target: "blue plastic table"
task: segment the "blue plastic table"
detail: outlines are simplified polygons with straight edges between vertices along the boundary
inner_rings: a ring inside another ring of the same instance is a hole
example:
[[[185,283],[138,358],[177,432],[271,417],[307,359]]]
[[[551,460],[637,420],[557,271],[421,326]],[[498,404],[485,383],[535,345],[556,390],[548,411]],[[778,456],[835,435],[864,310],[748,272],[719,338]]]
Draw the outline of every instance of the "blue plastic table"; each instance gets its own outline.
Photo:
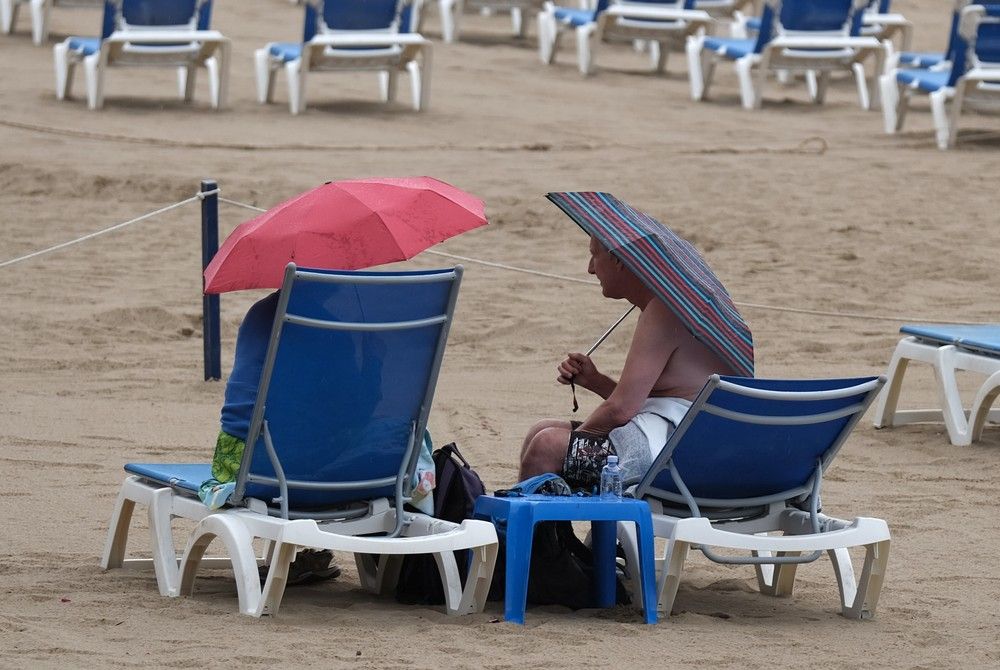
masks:
[[[654,540],[650,510],[646,502],[634,499],[606,500],[598,497],[530,495],[513,497],[480,496],[476,501],[474,513],[476,518],[490,520],[497,526],[506,525],[506,570],[504,616],[507,621],[523,624],[526,602],[530,560],[534,527],[537,522],[554,520],[591,521],[592,550],[595,560],[595,588],[599,607],[612,607],[616,601],[615,557],[618,521],[636,523],[640,560],[639,573],[645,621],[651,625],[657,622],[656,606],[657,600],[654,567]]]

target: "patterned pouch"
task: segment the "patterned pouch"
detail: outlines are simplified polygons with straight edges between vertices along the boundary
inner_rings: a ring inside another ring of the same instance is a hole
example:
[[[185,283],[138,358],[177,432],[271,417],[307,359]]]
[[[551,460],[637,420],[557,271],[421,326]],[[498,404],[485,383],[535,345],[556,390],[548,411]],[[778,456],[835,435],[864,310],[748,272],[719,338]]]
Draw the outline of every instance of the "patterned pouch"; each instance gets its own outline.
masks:
[[[581,489],[589,493],[593,492],[599,484],[601,471],[608,457],[617,453],[608,437],[573,430],[570,435],[569,445],[563,468],[563,477],[570,486],[575,490]]]

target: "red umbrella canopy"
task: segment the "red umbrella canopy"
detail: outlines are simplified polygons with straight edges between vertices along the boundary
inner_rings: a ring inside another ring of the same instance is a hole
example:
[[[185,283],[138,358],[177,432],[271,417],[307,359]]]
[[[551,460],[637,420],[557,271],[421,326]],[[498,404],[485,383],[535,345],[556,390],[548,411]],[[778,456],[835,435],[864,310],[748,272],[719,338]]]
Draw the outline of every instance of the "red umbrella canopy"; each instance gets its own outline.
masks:
[[[378,178],[329,182],[295,197],[240,225],[229,236],[204,271],[204,293],[217,293],[254,288],[277,288],[281,286],[285,264],[293,260],[298,266],[328,269],[356,270],[411,258],[431,246],[458,234],[486,224],[483,201],[440,180],[428,177],[405,178]]]

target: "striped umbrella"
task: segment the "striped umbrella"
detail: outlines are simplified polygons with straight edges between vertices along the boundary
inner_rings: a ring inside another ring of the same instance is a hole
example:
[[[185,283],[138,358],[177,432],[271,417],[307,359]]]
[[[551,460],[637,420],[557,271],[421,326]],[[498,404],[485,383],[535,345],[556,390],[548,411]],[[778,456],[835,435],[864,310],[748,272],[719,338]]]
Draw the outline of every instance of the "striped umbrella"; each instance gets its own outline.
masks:
[[[595,192],[558,192],[547,194],[547,198],[561,209],[586,232],[595,238],[630,269],[652,292],[676,314],[694,336],[719,356],[741,375],[753,377],[754,367],[752,333],[725,288],[693,246],[656,220],[607,193]]]

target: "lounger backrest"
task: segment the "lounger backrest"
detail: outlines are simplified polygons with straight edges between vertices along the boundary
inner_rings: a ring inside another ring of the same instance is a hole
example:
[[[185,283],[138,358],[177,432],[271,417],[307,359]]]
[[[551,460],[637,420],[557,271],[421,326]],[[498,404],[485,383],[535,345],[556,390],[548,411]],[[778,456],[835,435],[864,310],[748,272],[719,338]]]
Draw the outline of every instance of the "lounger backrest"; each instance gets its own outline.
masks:
[[[683,505],[686,500],[669,470],[674,469],[699,505],[707,507],[744,507],[788,500],[809,493],[819,463],[826,467],[885,380],[875,377],[820,380],[776,380],[712,376],[639,485],[636,494]]]
[[[276,472],[264,440],[264,421],[289,490],[289,507],[324,506],[397,494],[397,481],[404,496],[408,491],[424,432],[460,280],[461,268],[444,270],[400,273],[290,270],[286,273],[247,443],[260,433],[252,449],[247,448],[238,478],[235,501],[244,495],[269,501],[277,497]]]
[[[954,85],[959,77],[973,67],[1000,67],[1000,5],[996,4],[970,5],[962,9],[952,57],[953,65],[949,85]]]
[[[385,30],[409,32],[411,5],[400,0],[309,0],[306,4],[306,11],[303,41],[308,43],[315,35],[330,31],[361,30]]]
[[[761,18],[761,25],[755,45],[755,52],[760,53],[763,49],[777,34],[805,34],[814,33],[859,35],[861,27],[865,0],[766,0]]]
[[[105,0],[102,24],[102,39],[108,37],[119,28],[173,28],[206,30],[210,28],[212,0]]]

